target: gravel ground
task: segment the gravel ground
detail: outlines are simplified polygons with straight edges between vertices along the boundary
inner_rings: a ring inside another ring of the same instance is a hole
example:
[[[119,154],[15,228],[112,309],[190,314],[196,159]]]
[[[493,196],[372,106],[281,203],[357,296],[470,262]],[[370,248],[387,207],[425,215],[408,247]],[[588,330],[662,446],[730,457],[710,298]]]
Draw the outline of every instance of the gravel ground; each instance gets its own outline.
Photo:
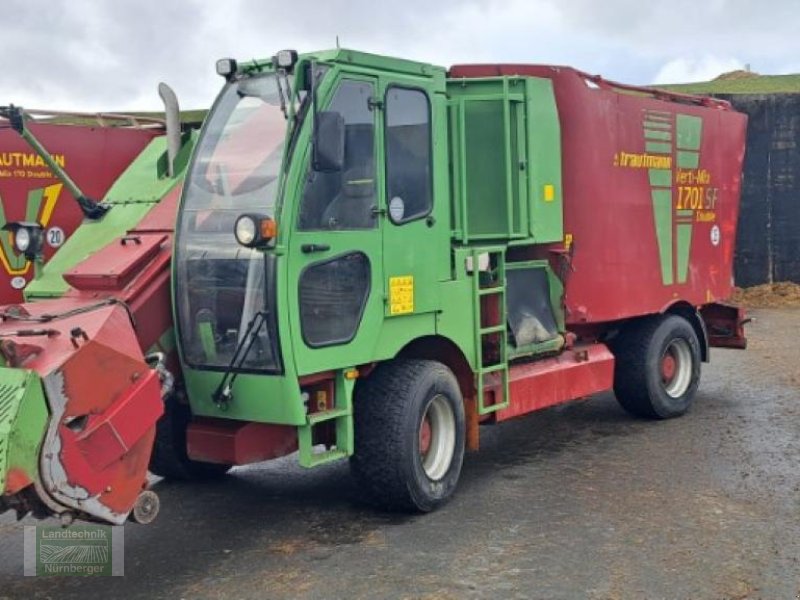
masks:
[[[684,418],[658,423],[632,419],[621,411],[609,393],[483,430],[481,451],[467,457],[459,491],[453,501],[435,514],[414,517],[382,514],[363,505],[343,463],[305,472],[291,458],[256,467],[238,469],[223,482],[208,484],[159,484],[163,513],[150,527],[126,525],[125,578],[22,578],[22,526],[9,515],[0,516],[0,598],[494,598],[625,598],[794,599],[800,597],[800,328],[800,310],[754,310],[757,321],[749,326],[749,351],[713,350],[713,364],[704,366],[703,379],[694,409]]]

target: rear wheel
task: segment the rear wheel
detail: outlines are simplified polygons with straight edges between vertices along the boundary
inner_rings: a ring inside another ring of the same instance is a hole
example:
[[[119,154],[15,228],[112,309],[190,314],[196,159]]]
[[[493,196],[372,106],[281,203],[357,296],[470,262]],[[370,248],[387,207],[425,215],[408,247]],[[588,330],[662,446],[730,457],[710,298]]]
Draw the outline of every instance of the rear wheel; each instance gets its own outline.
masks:
[[[361,382],[356,390],[355,409],[355,453],[351,460],[351,470],[375,504],[392,509],[428,512],[445,503],[454,493],[460,474],[464,453],[465,422],[463,400],[455,377],[447,367],[434,361],[418,360],[398,360],[380,366],[369,378]]]
[[[154,474],[168,479],[187,480],[204,480],[222,477],[231,469],[232,465],[201,462],[190,459],[187,454],[187,442],[186,433],[191,417],[191,412],[188,405],[178,402],[172,393],[165,401],[164,413],[157,423],[156,430],[156,438],[150,461],[149,469]]]
[[[688,321],[678,315],[667,315],[632,325],[620,335],[613,345],[616,360],[614,388],[618,401],[625,410],[634,415],[648,418],[665,419],[682,415],[689,409],[699,384],[701,358],[699,341],[694,329]]]

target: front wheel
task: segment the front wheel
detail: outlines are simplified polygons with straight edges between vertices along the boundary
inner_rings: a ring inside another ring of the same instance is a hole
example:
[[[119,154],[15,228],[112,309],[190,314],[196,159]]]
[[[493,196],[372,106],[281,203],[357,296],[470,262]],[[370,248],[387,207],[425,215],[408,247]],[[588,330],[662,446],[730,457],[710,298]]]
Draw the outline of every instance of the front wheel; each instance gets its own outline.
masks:
[[[428,512],[445,503],[454,493],[460,474],[464,456],[465,424],[463,401],[456,379],[447,367],[435,361],[419,360],[398,360],[382,365],[356,388],[355,407],[355,452],[351,460],[351,471],[375,504],[391,509]]]
[[[696,332],[687,320],[677,315],[666,315],[632,325],[615,340],[613,346],[616,361],[615,365],[614,388],[618,401],[625,410],[634,415],[648,418],[663,419],[680,416],[689,410],[699,384],[701,358],[700,347]]]
[[[221,478],[231,469],[232,465],[201,462],[190,459],[187,453],[187,428],[191,420],[191,412],[189,406],[178,401],[174,394],[170,394],[166,399],[164,413],[156,425],[156,438],[150,461],[149,469],[153,474],[167,479],[191,481]]]

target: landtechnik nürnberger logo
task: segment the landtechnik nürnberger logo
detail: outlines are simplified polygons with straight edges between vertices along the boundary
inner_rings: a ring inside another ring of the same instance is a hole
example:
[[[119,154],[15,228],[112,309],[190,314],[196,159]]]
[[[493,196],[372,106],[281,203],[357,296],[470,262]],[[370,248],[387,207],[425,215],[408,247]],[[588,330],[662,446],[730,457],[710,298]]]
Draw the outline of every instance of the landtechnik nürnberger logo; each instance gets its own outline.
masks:
[[[124,575],[124,528],[101,525],[82,524],[68,527],[54,526],[25,526],[24,561],[24,575],[29,576],[119,576]]]

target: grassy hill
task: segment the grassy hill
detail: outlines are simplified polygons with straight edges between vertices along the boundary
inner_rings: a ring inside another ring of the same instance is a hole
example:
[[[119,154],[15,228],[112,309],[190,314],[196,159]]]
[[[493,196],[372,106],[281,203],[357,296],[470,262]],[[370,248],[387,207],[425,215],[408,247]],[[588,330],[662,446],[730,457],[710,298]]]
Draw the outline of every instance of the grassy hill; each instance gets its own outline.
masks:
[[[800,74],[778,75],[763,75],[746,71],[735,71],[718,76],[713,80],[706,82],[653,86],[667,90],[695,94],[761,94],[800,93]]]

